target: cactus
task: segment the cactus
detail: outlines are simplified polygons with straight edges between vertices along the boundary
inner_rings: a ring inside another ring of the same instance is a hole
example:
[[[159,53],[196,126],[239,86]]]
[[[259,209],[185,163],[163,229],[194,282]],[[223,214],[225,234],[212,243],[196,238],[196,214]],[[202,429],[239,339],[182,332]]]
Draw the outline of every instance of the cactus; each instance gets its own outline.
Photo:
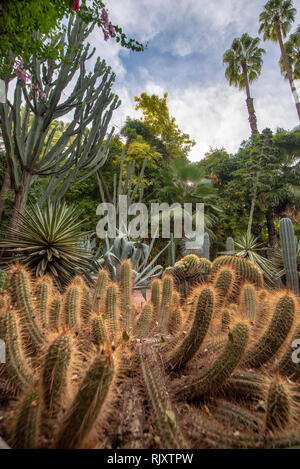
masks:
[[[130,331],[132,327],[132,274],[131,263],[128,259],[122,262],[120,267],[119,278],[120,276],[121,297],[121,301],[122,321],[123,327],[126,331]]]
[[[4,271],[0,269],[0,294],[2,293],[5,288],[7,280],[7,273]]]
[[[222,310],[221,328],[221,332],[228,332],[229,327],[230,325],[230,321],[231,319],[229,311],[226,309],[224,310]]]
[[[42,387],[44,408],[51,418],[54,415],[60,410],[65,392],[67,387],[67,374],[71,356],[71,338],[65,335],[60,335],[51,343],[47,351],[42,372]]]
[[[107,284],[109,279],[109,275],[107,271],[103,269],[98,273],[96,281],[95,288],[95,289],[92,302],[92,311],[96,313],[100,313],[101,311],[101,305],[103,304],[105,297],[105,293]]]
[[[61,319],[62,313],[61,315],[62,309],[62,299],[60,295],[58,295],[54,298],[53,298],[50,304],[48,311],[48,323],[49,329],[56,330],[58,330],[60,325]]]
[[[153,307],[153,317],[156,322],[158,320],[158,316],[160,304],[161,286],[161,281],[158,279],[154,279],[151,283],[151,303]]]
[[[18,216],[18,212],[22,205],[21,201],[26,202],[28,190],[35,177],[47,174],[49,181],[43,193],[43,201],[47,200],[52,193],[57,198],[61,198],[80,173],[79,181],[86,179],[101,167],[107,158],[112,131],[105,139],[106,132],[113,112],[120,104],[119,98],[110,91],[116,76],[99,56],[95,61],[93,73],[87,73],[85,63],[96,51],[89,52],[89,45],[83,45],[91,31],[90,27],[76,15],[75,21],[71,14],[66,33],[62,30],[56,44],[68,44],[61,51],[61,66],[57,68],[56,58],[49,57],[45,62],[34,56],[27,67],[35,76],[35,80],[46,95],[45,104],[34,97],[34,106],[30,101],[22,80],[16,80],[14,99],[10,106],[6,103],[0,103],[0,113],[3,124],[3,140],[6,150],[11,181],[17,181],[16,189],[15,205],[10,228],[14,230]],[[54,144],[53,140],[57,126],[52,129],[51,124],[56,123],[57,119],[70,112],[72,116],[70,125],[64,127],[61,136]],[[63,98],[64,92],[74,76],[77,76],[75,85],[71,93],[73,99]],[[90,130],[86,135],[83,131],[89,124]],[[53,81],[53,69],[55,68],[57,75]],[[29,117],[33,118],[29,127]],[[47,257],[47,249],[43,250]],[[19,158],[14,157],[18,154]]]
[[[35,386],[31,386],[26,390],[24,394],[20,399],[15,410],[12,422],[12,442],[16,448],[29,449],[37,448],[40,444],[41,404],[41,397],[40,389]]]
[[[131,264],[127,261],[120,283],[109,283],[107,272],[101,271],[90,291],[83,279],[77,275],[61,296],[53,292],[47,299],[46,278],[32,280],[28,271],[19,265],[13,266],[8,275],[10,282],[1,295],[4,304],[0,312],[0,333],[7,347],[7,362],[0,365],[0,396],[7,400],[10,418],[5,417],[6,433],[13,448],[121,448],[140,447],[177,449],[193,447],[264,448],[290,447],[300,444],[299,393],[299,365],[292,360],[293,342],[299,338],[299,322],[294,324],[297,298],[294,294],[282,291],[269,291],[249,280],[251,267],[243,260],[234,265],[225,264],[218,267],[212,277],[195,284],[187,300],[173,288],[177,277],[165,274],[161,280],[155,278],[151,287],[151,301],[143,305],[141,313],[132,299]],[[199,281],[199,265],[208,259],[186,256],[177,267],[182,280],[192,272]],[[43,341],[33,349],[34,326],[38,327]],[[255,293],[257,320],[253,323],[254,308],[250,305]],[[126,329],[121,319],[127,312],[131,326]],[[242,265],[247,275],[246,283],[237,269]],[[38,317],[37,304],[42,305],[44,322]]]
[[[204,288],[199,295],[193,323],[191,329],[182,342],[171,353],[167,361],[172,368],[180,368],[194,356],[202,343],[205,337],[209,327],[213,311],[214,303],[214,295],[211,289],[207,288]]]
[[[103,317],[99,316],[94,316],[91,321],[91,335],[92,341],[95,345],[99,346],[104,344],[108,338],[108,336],[105,325]]]
[[[284,383],[272,380],[269,387],[267,398],[266,415],[265,428],[267,432],[285,428],[289,421],[291,417],[291,407],[290,403],[289,394]]]
[[[166,332],[167,330],[170,312],[172,296],[173,292],[173,280],[171,276],[167,275],[163,277],[162,288],[162,295],[159,312],[159,330],[162,332]]]
[[[9,311],[4,318],[6,331],[5,340],[7,349],[6,352],[6,365],[4,370],[10,377],[12,383],[20,390],[24,389],[27,385],[31,383],[33,379],[33,373],[27,360],[24,352],[23,347],[19,325],[15,312]]]
[[[146,303],[143,307],[142,311],[139,318],[136,326],[135,333],[138,337],[145,337],[149,331],[153,322],[153,312],[151,304]]]
[[[33,351],[45,341],[45,337],[36,320],[36,313],[33,305],[33,301],[31,295],[31,281],[30,276],[26,270],[22,266],[17,265],[11,274],[11,287],[13,291],[13,301],[15,305],[20,311],[22,319],[22,327],[26,332],[27,343],[33,347]]]
[[[106,297],[106,308],[105,308],[107,320],[108,328],[111,340],[115,339],[118,328],[117,307],[118,288],[115,283],[111,283],[107,288]],[[122,316],[122,320],[124,320],[124,316]]]
[[[297,270],[297,266],[296,247],[294,230],[292,222],[289,218],[284,218],[280,220],[280,225],[279,229],[281,246],[286,277],[288,287],[297,295],[299,295],[299,278]]]
[[[65,300],[64,309],[65,323],[71,327],[79,326],[80,319],[81,305],[81,294],[80,287],[76,285],[70,285],[66,293]]]
[[[141,366],[144,383],[152,405],[155,416],[155,420],[159,431],[159,436],[163,447],[169,449],[181,449],[187,447],[185,440],[176,421],[176,417],[165,389],[164,375],[160,366],[159,359],[152,347],[141,345]]]
[[[247,319],[251,321],[255,321],[256,320],[257,310],[257,305],[256,292],[254,287],[250,284],[245,284],[242,289],[241,294],[241,309],[242,313],[246,315]]]
[[[106,356],[100,355],[95,358],[88,370],[84,378],[67,415],[63,423],[56,446],[57,448],[66,449],[76,448],[80,447],[95,423],[107,398],[111,386],[114,373],[114,369],[110,361]]]
[[[229,265],[235,270],[237,275],[239,279],[239,283],[249,282],[259,288],[263,287],[263,277],[262,273],[258,267],[254,263],[249,260],[239,256],[231,256],[225,255],[216,258],[212,264],[211,274],[215,275],[220,268],[225,265]]]
[[[177,392],[179,393],[179,396],[187,396],[189,399],[197,397],[207,393],[212,393],[217,388],[224,384],[226,380],[232,373],[239,363],[247,345],[249,335],[248,326],[244,323],[237,323],[228,335],[228,342],[222,354],[220,355],[211,368],[210,368],[199,377],[190,379],[189,378],[178,384]]]
[[[231,297],[235,287],[235,271],[229,267],[225,266],[218,271],[215,278],[214,285],[216,289],[219,293],[218,305],[219,309],[227,299]]]
[[[51,278],[43,277],[43,279],[38,281],[35,294],[36,298],[36,308],[39,314],[39,319],[42,326],[44,329],[47,325],[47,312],[49,299],[52,293],[52,289],[53,287]]]
[[[274,314],[268,327],[262,336],[247,352],[244,363],[246,367],[256,368],[260,367],[269,360],[273,358],[275,354],[279,349],[287,337],[293,324],[295,312],[295,303],[292,297],[284,294],[280,296],[276,304]]]

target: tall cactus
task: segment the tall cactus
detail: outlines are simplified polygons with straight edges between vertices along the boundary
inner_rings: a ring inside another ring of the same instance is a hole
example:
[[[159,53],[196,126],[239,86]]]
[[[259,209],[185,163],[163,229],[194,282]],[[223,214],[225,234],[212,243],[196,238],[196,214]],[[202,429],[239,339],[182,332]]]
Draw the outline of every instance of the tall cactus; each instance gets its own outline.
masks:
[[[72,182],[81,181],[89,176],[102,166],[107,158],[112,131],[103,143],[112,113],[120,104],[118,97],[111,93],[111,89],[115,76],[102,60],[97,59],[92,73],[86,73],[86,61],[94,54],[89,51],[89,44],[84,45],[92,29],[77,15],[74,22],[71,16],[66,32],[62,32],[57,39],[57,45],[67,43],[70,47],[61,47],[62,59],[59,63],[52,58],[42,62],[38,57],[33,56],[27,70],[33,73],[41,91],[45,94],[45,99],[41,100],[35,91],[28,92],[23,80],[19,78],[15,86],[14,100],[11,104],[9,99],[0,104],[1,130],[7,156],[9,173],[15,193],[15,204],[10,226],[11,230],[15,227],[19,211],[23,211],[28,190],[34,179],[38,175],[51,177],[43,195],[45,201],[54,191],[56,197],[62,197]],[[72,111],[73,116],[69,125],[65,126],[58,140],[54,143],[54,136],[59,124],[57,120]],[[79,71],[73,91],[64,98],[66,88]],[[6,78],[6,89],[10,78]],[[86,127],[90,127],[89,131],[85,132]],[[34,117],[30,123],[30,116]]]
[[[292,222],[289,218],[284,218],[280,220],[280,225],[279,229],[281,246],[286,277],[288,287],[293,290],[295,294],[299,295],[299,276],[297,270],[297,264],[296,247],[294,230]]]

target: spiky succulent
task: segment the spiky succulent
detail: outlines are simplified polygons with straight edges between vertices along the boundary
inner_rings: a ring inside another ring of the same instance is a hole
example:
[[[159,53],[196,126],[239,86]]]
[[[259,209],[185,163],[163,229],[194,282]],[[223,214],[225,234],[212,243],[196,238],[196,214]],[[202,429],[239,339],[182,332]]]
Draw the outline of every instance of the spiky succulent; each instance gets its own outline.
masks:
[[[88,274],[90,271],[90,261],[91,257],[90,253],[84,250],[80,243],[82,235],[83,222],[79,220],[79,216],[74,206],[68,206],[65,202],[48,200],[46,206],[42,208],[39,204],[34,205],[19,216],[16,228],[11,230],[9,234],[0,243],[0,247],[4,249],[8,254],[12,254],[13,258],[27,264],[37,277],[43,276],[47,273],[53,277],[58,285],[63,286],[67,285],[75,274]]]

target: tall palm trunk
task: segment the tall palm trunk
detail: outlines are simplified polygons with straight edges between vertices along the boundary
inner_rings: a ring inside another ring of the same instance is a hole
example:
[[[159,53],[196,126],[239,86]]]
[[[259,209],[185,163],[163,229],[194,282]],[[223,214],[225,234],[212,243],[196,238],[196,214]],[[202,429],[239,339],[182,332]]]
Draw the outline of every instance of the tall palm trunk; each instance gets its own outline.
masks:
[[[245,84],[247,97],[246,101],[249,117],[249,121],[252,135],[258,134],[257,121],[253,102],[253,98],[251,98],[250,91],[250,89],[248,77],[247,67],[245,63],[243,63],[242,66],[244,76],[245,80]]]
[[[277,36],[281,51],[281,53],[285,68],[289,82],[290,86],[295,102],[299,120],[300,122],[300,103],[297,91],[294,82],[292,75],[292,74],[287,58],[282,39],[281,29],[279,23],[277,26]]]

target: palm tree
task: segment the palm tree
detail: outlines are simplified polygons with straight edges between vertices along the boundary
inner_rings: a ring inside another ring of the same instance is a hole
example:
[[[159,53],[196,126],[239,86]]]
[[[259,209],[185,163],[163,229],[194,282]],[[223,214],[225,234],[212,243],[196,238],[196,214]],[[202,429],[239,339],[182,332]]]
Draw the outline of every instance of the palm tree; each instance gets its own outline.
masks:
[[[250,84],[259,77],[263,63],[262,56],[266,51],[262,48],[258,47],[260,40],[259,38],[252,38],[246,32],[239,38],[235,38],[232,43],[231,48],[226,51],[223,56],[223,65],[227,64],[225,75],[230,85],[233,85],[241,89],[245,88],[247,96],[246,102],[249,115],[249,120],[252,134],[258,134],[257,123],[253,102],[253,99],[250,94]]]
[[[291,25],[295,19],[296,11],[291,0],[270,0],[264,5],[264,10],[260,15],[259,20],[261,24],[259,29],[259,33],[263,33],[264,40],[270,40],[274,42],[279,42],[283,63],[294,99],[296,104],[297,113],[300,121],[300,103],[296,88],[294,84],[292,72],[289,64],[288,59],[283,42],[283,38],[285,38],[291,27]]]
[[[285,50],[287,58],[292,74],[294,80],[300,79],[300,24],[296,32],[290,35],[289,39],[284,45]],[[284,64],[282,57],[281,57],[279,62],[282,73],[286,80],[288,77]]]

